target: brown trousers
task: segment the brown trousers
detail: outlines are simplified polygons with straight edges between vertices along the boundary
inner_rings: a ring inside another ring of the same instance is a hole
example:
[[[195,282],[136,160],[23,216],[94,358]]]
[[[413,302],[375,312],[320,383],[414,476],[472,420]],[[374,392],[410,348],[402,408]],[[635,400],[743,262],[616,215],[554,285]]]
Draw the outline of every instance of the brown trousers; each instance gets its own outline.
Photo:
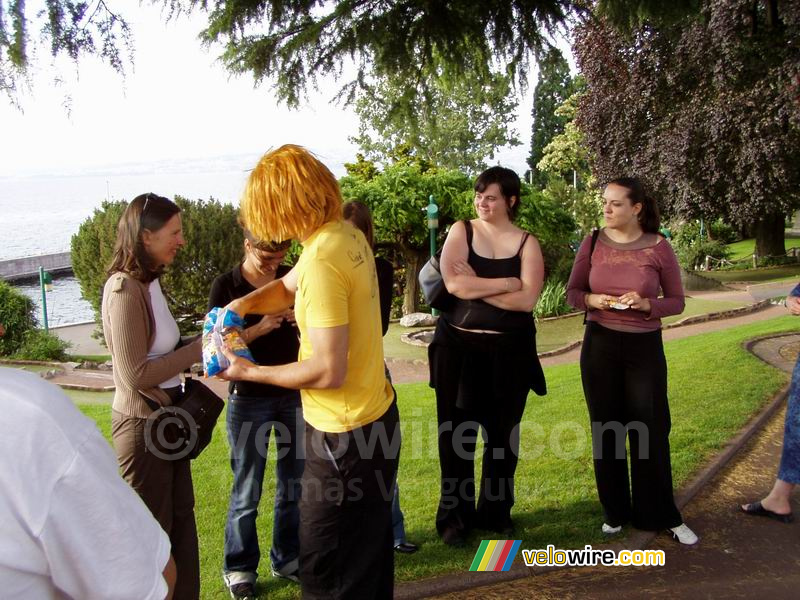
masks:
[[[124,415],[112,410],[112,437],[122,476],[140,496],[169,537],[177,570],[177,579],[174,600],[198,600],[200,591],[198,540],[194,512],[194,498],[190,463],[188,459],[172,461],[157,457],[145,447],[144,429],[147,419]]]

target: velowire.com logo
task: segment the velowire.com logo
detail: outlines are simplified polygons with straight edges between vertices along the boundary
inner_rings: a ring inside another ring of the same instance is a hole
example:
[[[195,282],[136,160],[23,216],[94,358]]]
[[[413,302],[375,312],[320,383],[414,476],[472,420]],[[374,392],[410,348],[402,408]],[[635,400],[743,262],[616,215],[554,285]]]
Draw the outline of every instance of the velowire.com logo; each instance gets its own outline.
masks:
[[[500,572],[509,570],[518,551],[521,544],[521,540],[483,540],[480,545],[473,560],[470,571],[495,571]]]

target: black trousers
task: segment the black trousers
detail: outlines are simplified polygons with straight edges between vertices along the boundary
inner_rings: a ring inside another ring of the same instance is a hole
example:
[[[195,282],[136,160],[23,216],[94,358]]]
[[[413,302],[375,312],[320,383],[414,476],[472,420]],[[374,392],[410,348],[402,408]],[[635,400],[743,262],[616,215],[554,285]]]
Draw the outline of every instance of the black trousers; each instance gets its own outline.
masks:
[[[394,562],[391,510],[400,446],[399,414],[395,401],[383,416],[366,426],[342,434],[321,432],[306,422],[305,439],[305,467],[302,479],[302,494],[299,506],[300,512],[300,574],[302,597],[306,599],[391,599],[393,595]]]
[[[481,411],[463,410],[452,404],[452,397],[444,390],[436,389],[439,435],[438,443],[441,475],[440,500],[436,517],[436,529],[441,535],[449,528],[466,534],[473,526],[500,532],[511,526],[511,510],[514,504],[514,479],[519,453],[519,425],[525,405],[524,400],[507,404],[498,404]],[[474,459],[477,439],[482,428],[484,448],[480,486],[476,505]]]
[[[524,351],[518,351],[500,334],[455,331],[440,319],[434,339],[429,348],[429,362],[431,370],[431,384],[435,388],[439,431],[438,442],[441,478],[440,500],[436,517],[437,530],[441,536],[449,529],[464,534],[474,527],[500,532],[512,526],[510,512],[514,504],[514,479],[519,453],[519,425],[531,386],[532,372],[542,373],[535,354],[533,334],[524,339]],[[474,467],[475,448],[479,432],[483,433],[484,449],[481,477],[476,506],[476,491]],[[534,365],[529,357],[529,353],[533,354]]]
[[[599,498],[603,508],[606,524],[617,526],[631,522],[637,529],[652,530],[673,527],[682,524],[682,518],[674,503],[671,469],[669,439],[671,424],[667,395],[667,368],[660,331],[637,333],[615,331],[590,321],[586,327],[580,362],[582,381],[592,426],[594,468]],[[625,444],[626,434],[630,445],[630,485]]]

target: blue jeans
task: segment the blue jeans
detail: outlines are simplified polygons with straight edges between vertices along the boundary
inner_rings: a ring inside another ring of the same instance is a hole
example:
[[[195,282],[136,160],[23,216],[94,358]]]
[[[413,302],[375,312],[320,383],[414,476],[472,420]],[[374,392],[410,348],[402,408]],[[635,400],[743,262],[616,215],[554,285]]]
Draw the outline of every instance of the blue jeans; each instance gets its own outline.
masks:
[[[234,479],[224,537],[224,571],[229,585],[244,581],[254,582],[260,558],[256,521],[261,494],[270,434],[274,427],[277,450],[277,482],[274,503],[273,536],[270,556],[272,568],[283,574],[297,571],[299,551],[299,513],[298,506],[304,462],[304,424],[299,394],[294,392],[281,397],[271,398],[247,397],[232,394],[229,399],[226,418],[231,455],[230,461]]]
[[[399,488],[395,477],[394,494],[392,502],[392,520],[393,542],[395,546],[402,544],[406,542],[406,537],[404,525],[404,516],[400,507]],[[392,383],[392,379],[390,371],[384,360],[385,372],[386,377],[392,386],[393,391],[396,399],[398,394]]]
[[[404,525],[404,517],[400,507],[399,488],[395,480],[394,496],[392,502],[392,520],[393,542],[395,546],[406,542],[406,537]]]
[[[778,479],[788,483],[800,484],[800,357],[794,367],[785,416],[785,423],[782,453],[778,475]]]

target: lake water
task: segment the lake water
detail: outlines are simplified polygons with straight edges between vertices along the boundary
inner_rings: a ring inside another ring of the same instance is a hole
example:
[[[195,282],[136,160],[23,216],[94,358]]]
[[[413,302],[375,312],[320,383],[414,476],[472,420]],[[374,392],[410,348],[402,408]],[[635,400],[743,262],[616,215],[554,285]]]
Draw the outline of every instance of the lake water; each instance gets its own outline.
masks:
[[[0,176],[0,224],[4,236],[0,248],[0,260],[21,257],[68,251],[71,237],[79,227],[104,200],[130,200],[141,193],[152,192],[171,198],[178,194],[191,200],[213,198],[220,201],[237,205],[250,169],[257,163],[260,154],[241,154],[208,159],[120,165],[70,173],[39,173],[15,176]],[[322,158],[337,178],[345,174],[344,163],[353,157],[336,151],[327,151]]]
[[[94,315],[90,304],[82,298],[79,284],[75,277],[54,277],[52,291],[46,293],[48,324],[52,327],[90,321],[94,321]],[[37,315],[40,325],[43,325],[41,302],[42,295],[38,282],[28,281],[13,284],[35,302],[37,307]]]
[[[0,245],[0,260],[69,251],[71,238],[86,219],[106,200],[130,200],[141,193],[152,192],[171,198],[177,195],[193,200],[213,198],[222,202],[237,205],[250,169],[257,163],[261,153],[251,153],[198,160],[182,160],[118,165],[62,173],[42,172],[11,176],[0,176],[0,229],[3,235]],[[94,320],[91,306],[81,297],[79,285],[72,276],[55,279],[53,291],[47,294],[48,324],[54,326]],[[338,178],[345,174],[344,163],[353,158],[349,152],[329,148],[319,156]],[[15,284],[39,306],[39,320],[42,321],[41,298],[38,280]]]
[[[170,163],[155,165],[128,165],[86,174],[43,174],[13,177],[0,177],[0,224],[4,238],[0,246],[0,260],[69,251],[71,238],[81,225],[105,199],[129,200],[139,194],[151,191],[167,197],[178,195],[191,199],[207,199],[212,197],[222,202],[237,204],[247,176],[246,165],[253,166],[258,156],[243,156],[203,162],[202,170],[195,164],[187,166],[180,163]],[[60,277],[54,280],[54,290],[47,294],[48,322],[52,326],[94,320],[91,306],[81,297],[79,285],[73,277]],[[41,294],[37,280],[14,284],[36,302],[41,323]]]
[[[221,201],[237,204],[247,172],[229,171],[189,173],[151,173],[145,174],[113,173],[84,176],[56,176],[6,177],[0,178],[0,216],[4,237],[0,250],[0,260],[5,259],[68,251],[71,238],[81,223],[91,216],[104,200],[129,200],[142,193],[150,191],[171,198],[177,194],[192,199],[207,199],[212,197]]]

